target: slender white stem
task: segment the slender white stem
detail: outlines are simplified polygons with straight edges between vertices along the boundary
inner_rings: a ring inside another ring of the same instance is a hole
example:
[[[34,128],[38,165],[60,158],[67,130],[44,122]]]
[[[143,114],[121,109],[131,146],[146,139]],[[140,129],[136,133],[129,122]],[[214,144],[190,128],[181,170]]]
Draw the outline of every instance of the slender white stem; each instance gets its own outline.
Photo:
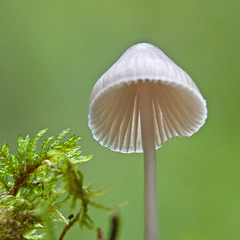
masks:
[[[153,107],[151,98],[152,96],[150,89],[151,85],[149,81],[145,81],[143,84],[142,81],[139,85],[139,94],[140,116],[141,122],[142,142],[144,153],[144,173],[145,177],[144,188],[144,197],[145,203],[144,207],[145,219],[145,240],[158,240],[158,219],[157,208],[156,185],[156,155],[154,138],[153,117]]]

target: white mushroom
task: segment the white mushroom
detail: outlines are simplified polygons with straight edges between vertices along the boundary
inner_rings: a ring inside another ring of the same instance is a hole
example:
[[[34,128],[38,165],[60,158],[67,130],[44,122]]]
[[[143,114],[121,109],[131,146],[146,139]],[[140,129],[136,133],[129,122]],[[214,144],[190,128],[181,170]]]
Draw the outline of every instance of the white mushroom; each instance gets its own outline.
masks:
[[[128,49],[112,67],[98,80],[93,89],[90,100],[89,111],[89,125],[95,139],[112,150],[126,153],[139,152],[144,152],[144,161],[145,181],[144,185],[145,205],[145,240],[158,240],[158,225],[156,191],[156,155],[155,150],[161,147],[165,141],[172,137],[181,136],[190,136],[197,131],[204,123],[207,116],[207,112],[206,103],[197,87],[188,74],[179,67],[158,48],[148,43],[141,43],[135,45]]]

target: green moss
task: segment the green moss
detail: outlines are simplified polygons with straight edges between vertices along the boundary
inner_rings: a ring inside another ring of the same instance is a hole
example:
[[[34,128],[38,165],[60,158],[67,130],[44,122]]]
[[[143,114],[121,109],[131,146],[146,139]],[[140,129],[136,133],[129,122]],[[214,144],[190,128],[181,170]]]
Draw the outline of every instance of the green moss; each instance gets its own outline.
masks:
[[[92,198],[101,195],[105,191],[92,191],[91,185],[84,186],[84,178],[81,170],[77,167],[77,163],[81,163],[90,160],[91,156],[87,157],[82,155],[78,143],[81,137],[72,136],[63,141],[63,137],[70,131],[68,130],[62,131],[57,138],[51,137],[46,138],[40,147],[38,146],[39,140],[47,131],[47,128],[41,131],[31,140],[28,135],[24,140],[20,135],[18,138],[18,146],[17,155],[10,153],[8,145],[4,144],[0,149],[0,239],[4,240],[19,239],[42,239],[46,233],[54,240],[54,226],[59,222],[65,222],[66,226],[63,230],[59,239],[62,239],[72,225],[78,222],[81,228],[86,227],[90,229],[95,229],[93,221],[88,213],[89,205],[106,210],[112,210],[93,201]],[[73,201],[70,207],[75,208],[75,201],[80,199],[81,205],[80,209],[77,209],[77,214],[70,219],[66,219],[59,209],[69,200]]]

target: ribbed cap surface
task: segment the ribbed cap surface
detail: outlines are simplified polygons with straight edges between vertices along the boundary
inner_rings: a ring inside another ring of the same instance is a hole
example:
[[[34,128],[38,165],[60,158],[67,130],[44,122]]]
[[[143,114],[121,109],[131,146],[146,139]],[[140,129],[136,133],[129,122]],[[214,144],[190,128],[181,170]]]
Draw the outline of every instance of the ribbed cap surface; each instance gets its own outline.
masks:
[[[197,131],[204,123],[207,116],[207,112],[206,103],[197,87],[188,74],[179,67],[158,48],[149,43],[141,43],[135,45],[128,49],[112,67],[98,80],[93,89],[90,100],[89,111],[89,126],[92,131],[94,138],[104,145],[115,151],[126,152],[142,152],[141,127],[141,120],[139,112],[139,98],[141,97],[138,93],[139,84],[144,82],[150,84],[154,117],[154,121],[155,143],[156,149],[162,146],[164,142],[172,137],[181,136],[190,136]]]

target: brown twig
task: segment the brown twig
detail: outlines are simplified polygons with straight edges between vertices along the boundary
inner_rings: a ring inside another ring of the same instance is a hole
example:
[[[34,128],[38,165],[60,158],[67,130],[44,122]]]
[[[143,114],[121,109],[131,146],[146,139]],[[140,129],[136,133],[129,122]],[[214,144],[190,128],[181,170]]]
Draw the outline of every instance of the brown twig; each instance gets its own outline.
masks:
[[[65,227],[63,230],[63,231],[59,239],[59,240],[63,240],[64,237],[68,230],[76,223],[79,218],[80,212],[79,212],[70,223],[66,226]]]
[[[97,240],[104,240],[103,234],[101,229],[99,227],[97,230]]]
[[[116,215],[115,214],[112,218],[112,227],[110,235],[109,240],[116,240],[117,238],[117,237],[119,230],[119,222],[120,224],[119,217]]]
[[[20,176],[16,181],[14,185],[11,189],[9,193],[10,194],[14,196],[16,196],[20,186],[23,184],[27,176],[34,172],[41,164],[37,164],[39,165],[34,166],[27,170],[24,174],[20,175]]]

